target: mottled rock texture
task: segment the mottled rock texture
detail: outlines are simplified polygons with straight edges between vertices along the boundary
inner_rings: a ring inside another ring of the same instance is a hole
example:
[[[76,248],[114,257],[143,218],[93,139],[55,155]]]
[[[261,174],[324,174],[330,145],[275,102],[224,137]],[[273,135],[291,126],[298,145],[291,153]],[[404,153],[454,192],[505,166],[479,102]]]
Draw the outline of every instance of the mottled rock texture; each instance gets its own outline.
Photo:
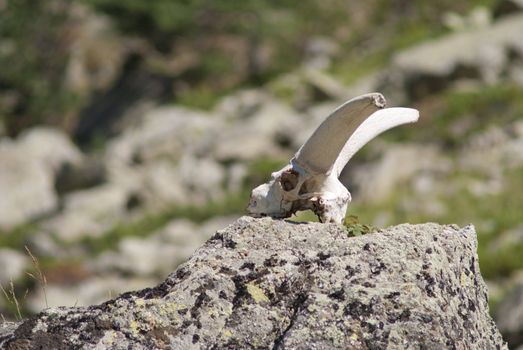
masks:
[[[488,312],[486,288],[479,271],[476,249],[476,236],[472,225],[462,228],[434,224],[412,225],[404,224],[363,236],[351,237],[342,225],[315,223],[299,224],[265,218],[259,219],[244,217],[214,236],[161,284],[153,288],[127,293],[100,305],[83,308],[61,308],[49,309],[16,325],[0,326],[0,347],[4,349],[76,349],[151,349],[155,348],[194,349],[430,349],[500,349],[506,347]]]

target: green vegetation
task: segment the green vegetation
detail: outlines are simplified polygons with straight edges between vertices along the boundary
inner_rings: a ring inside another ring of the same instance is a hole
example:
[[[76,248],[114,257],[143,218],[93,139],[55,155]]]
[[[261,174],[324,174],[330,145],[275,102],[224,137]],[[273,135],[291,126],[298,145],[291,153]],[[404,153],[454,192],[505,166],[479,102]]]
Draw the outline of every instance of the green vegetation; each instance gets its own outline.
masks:
[[[79,98],[65,88],[63,80],[66,65],[68,58],[66,46],[67,38],[63,36],[66,26],[67,13],[64,7],[57,6],[53,8],[40,1],[22,0],[8,0],[4,9],[0,11],[0,68],[0,121],[5,120],[9,133],[16,133],[25,128],[36,123],[49,123],[65,127],[66,120],[72,110],[77,109],[80,103]]]
[[[196,107],[209,108],[226,92],[250,85],[257,85],[269,82],[279,75],[299,67],[304,57],[308,40],[317,36],[329,37],[341,47],[330,71],[347,84],[383,66],[395,51],[420,41],[437,36],[445,32],[441,19],[442,14],[450,10],[465,14],[478,5],[493,7],[495,0],[486,0],[473,3],[461,1],[427,1],[396,3],[380,0],[372,0],[364,3],[339,0],[313,1],[263,1],[249,0],[240,2],[199,0],[176,1],[166,0],[81,0],[74,2],[63,0],[48,1],[6,0],[0,11],[0,39],[0,66],[10,68],[0,70],[0,120],[4,120],[9,134],[14,135],[32,125],[44,123],[60,126],[69,131],[74,130],[81,111],[92,102],[92,96],[80,96],[69,90],[65,82],[66,70],[74,49],[71,43],[71,24],[79,4],[85,5],[97,13],[107,15],[119,30],[121,38],[140,37],[148,44],[129,56],[139,57],[138,69],[171,82],[173,94],[166,99]],[[187,69],[169,68],[180,52],[194,54]],[[126,69],[124,60],[121,69]]]
[[[24,250],[24,246],[28,244],[29,239],[36,231],[36,226],[33,224],[24,224],[8,230],[0,230],[0,247],[10,248],[15,249],[22,251]]]
[[[390,213],[392,220],[391,225],[406,222],[414,223],[435,222],[446,224],[456,223],[463,226],[471,223],[475,224],[478,235],[478,251],[480,258],[480,265],[483,276],[488,279],[494,279],[508,276],[514,270],[523,268],[523,243],[502,245],[500,249],[492,249],[493,242],[501,240],[508,229],[514,228],[521,224],[521,209],[523,205],[523,168],[505,171],[506,181],[503,185],[503,189],[499,193],[484,195],[480,197],[471,193],[466,184],[477,178],[476,174],[455,172],[450,179],[441,179],[446,183],[461,184],[460,188],[450,193],[445,193],[435,198],[425,198],[421,200],[429,200],[440,201],[446,209],[442,214],[424,214],[418,210],[409,210],[400,204],[402,200],[411,200],[420,201],[421,199],[415,199],[408,187],[398,186],[398,190],[387,200],[377,204],[366,204],[358,203],[356,199],[350,206],[350,212],[360,217],[362,222],[372,222],[379,213]]]
[[[421,111],[420,120],[417,124],[407,127],[400,127],[383,134],[379,137],[389,141],[400,142],[410,141],[443,145],[449,152],[460,148],[469,137],[494,125],[501,126],[508,125],[512,122],[523,118],[523,88],[514,84],[505,83],[491,86],[480,86],[467,90],[449,89],[424,100],[414,103],[415,108]],[[356,157],[360,159],[367,159],[368,154],[365,148]]]
[[[376,228],[371,225],[366,224],[362,224],[357,216],[353,215],[347,215],[344,221],[344,225],[346,228],[349,235],[350,236],[359,236],[367,234],[376,231]]]

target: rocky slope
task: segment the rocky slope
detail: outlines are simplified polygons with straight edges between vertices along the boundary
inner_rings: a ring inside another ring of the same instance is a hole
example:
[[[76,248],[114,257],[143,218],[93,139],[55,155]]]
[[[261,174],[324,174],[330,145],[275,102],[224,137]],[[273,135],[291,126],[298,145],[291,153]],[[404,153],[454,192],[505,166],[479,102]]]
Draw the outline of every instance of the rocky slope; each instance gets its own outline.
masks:
[[[488,312],[487,291],[479,271],[476,234],[473,227],[442,226],[437,224],[401,225],[363,236],[352,237],[342,225],[313,223],[299,224],[267,218],[259,219],[243,217],[225,229],[219,231],[186,262],[157,287],[124,294],[97,306],[73,308],[51,308],[16,325],[5,325],[0,328],[0,346],[6,349],[50,348],[57,349],[83,349],[207,348],[222,349],[243,348],[303,349],[308,348],[324,349],[341,348],[376,349],[454,348],[497,349],[506,347]]]

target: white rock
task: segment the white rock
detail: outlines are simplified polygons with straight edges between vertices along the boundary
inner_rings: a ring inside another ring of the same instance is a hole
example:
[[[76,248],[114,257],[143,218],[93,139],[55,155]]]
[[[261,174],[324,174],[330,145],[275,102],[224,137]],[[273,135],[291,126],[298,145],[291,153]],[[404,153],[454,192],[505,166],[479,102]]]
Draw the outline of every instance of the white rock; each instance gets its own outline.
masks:
[[[274,158],[280,156],[288,156],[287,152],[283,152],[278,142],[278,138],[290,138],[289,134],[294,130],[298,129],[301,119],[299,115],[289,107],[274,99],[264,104],[254,113],[240,120],[235,121],[219,135],[212,150],[213,156],[220,161],[240,160],[241,161],[258,159],[264,156]]]
[[[113,184],[106,184],[93,188],[71,193],[64,198],[64,208],[62,213],[47,220],[41,225],[44,230],[53,234],[63,241],[74,241],[84,236],[95,236],[102,233],[123,218],[127,210],[127,205],[130,195],[127,190]]]
[[[116,251],[105,252],[95,261],[91,262],[91,269],[101,272],[111,270],[139,276],[154,276],[163,277],[170,273],[176,266],[187,259],[194,251],[217,231],[233,221],[234,217],[218,217],[210,220],[199,226],[188,220],[182,219],[173,220],[164,227],[146,238],[129,237],[124,239],[120,242]]]
[[[55,173],[59,170],[61,166],[67,163],[77,163],[82,161],[83,157],[80,151],[62,131],[56,129],[45,127],[38,127],[23,133],[17,141],[18,145],[28,153],[28,156],[41,162]]]
[[[136,125],[130,126],[119,136],[110,142],[108,146],[107,155],[109,162],[118,161],[130,164],[136,161],[146,162],[159,157],[167,157],[175,160],[185,153],[190,152],[205,153],[207,144],[213,140],[212,136],[219,128],[220,120],[203,112],[181,107],[166,106],[154,109],[142,117]]]
[[[223,189],[225,182],[225,171],[223,167],[216,162],[209,158],[198,159],[185,154],[178,165],[180,179],[183,185],[187,189],[190,198],[191,196],[201,197],[200,201],[216,200],[223,196]],[[197,202],[199,198],[195,198]]]
[[[189,202],[188,191],[184,187],[180,178],[178,167],[170,160],[160,159],[149,163],[140,167],[135,167],[134,171],[139,175],[139,180],[140,185],[136,187],[147,203],[147,207],[156,208],[160,208],[170,203],[180,203]],[[127,171],[133,171],[131,168]]]
[[[213,113],[230,122],[233,122],[247,118],[251,116],[261,109],[264,104],[269,103],[273,98],[265,91],[257,89],[246,89],[225,97],[219,102],[215,108]]]
[[[441,88],[441,84],[448,84],[457,79],[452,74],[462,66],[479,72],[478,79],[491,84],[499,79],[507,61],[509,49],[513,49],[521,43],[521,32],[523,32],[523,14],[516,14],[504,17],[490,25],[476,25],[474,30],[461,31],[411,47],[399,53],[394,56],[392,65],[382,79],[385,93],[393,96],[399,91],[406,89],[417,94],[418,84],[429,94],[432,83],[436,84],[435,88]],[[478,18],[485,18],[484,14],[478,11]],[[477,23],[485,20],[474,19]],[[398,95],[398,99],[406,97]]]
[[[339,53],[340,49],[338,43],[330,38],[326,37],[318,37],[313,37],[308,40],[305,45],[305,54],[304,65],[309,68],[324,70],[330,67],[332,59],[335,55]]]
[[[56,194],[54,190],[54,180],[53,175],[46,165],[24,149],[13,143],[8,141],[2,141],[0,147],[0,228],[8,229],[48,213],[56,209],[58,204]]]
[[[3,139],[0,143],[0,199],[0,227],[7,228],[20,224],[51,212],[57,208],[57,198],[54,187],[56,173],[64,164],[82,161],[82,154],[62,132],[51,128],[40,127],[31,129],[24,133],[16,140]]]
[[[378,161],[366,166],[360,166],[351,174],[343,173],[341,178],[350,177],[350,179],[346,181],[355,183],[359,190],[357,194],[357,201],[365,201],[376,202],[384,199],[394,191],[397,186],[412,180],[420,173],[433,173],[446,172],[449,168],[450,164],[439,152],[435,147],[409,144],[403,144],[401,145],[388,145],[382,148],[383,155]],[[428,190],[425,187],[421,189],[425,194]],[[418,186],[427,184],[417,184]]]
[[[520,167],[523,163],[523,132],[519,129],[523,129],[523,122],[517,121],[503,128],[498,126],[492,126],[484,131],[473,136],[460,154],[458,160],[458,166],[465,170],[483,173],[492,177],[501,178],[500,169]]]
[[[30,259],[25,255],[17,251],[10,249],[4,248],[0,248],[0,266],[3,266],[0,270],[0,284],[5,290],[9,289],[8,285],[12,280],[14,282],[19,279],[30,266]]]

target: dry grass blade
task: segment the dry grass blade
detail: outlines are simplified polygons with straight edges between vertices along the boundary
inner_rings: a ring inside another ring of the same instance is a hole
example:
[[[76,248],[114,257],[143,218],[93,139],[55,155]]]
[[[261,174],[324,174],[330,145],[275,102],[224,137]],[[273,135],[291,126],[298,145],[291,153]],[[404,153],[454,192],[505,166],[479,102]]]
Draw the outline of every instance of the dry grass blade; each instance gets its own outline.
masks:
[[[23,319],[22,318],[20,307],[14,288],[14,284],[12,280],[10,282],[10,291],[12,298],[13,301],[16,307],[16,309],[19,320]]]
[[[10,282],[10,286],[9,290],[7,290],[1,285],[0,284],[0,289],[8,302],[14,306],[16,310],[16,314],[15,316],[18,320],[22,320],[22,316],[19,302],[18,301],[14,288],[14,284],[12,280]],[[2,318],[5,322],[5,319],[2,314]]]
[[[30,273],[27,274],[39,282],[40,286],[41,286],[45,301],[45,304],[47,308],[49,307],[48,303],[46,287],[47,287],[47,280],[45,276],[40,267],[39,261],[38,260],[32,253],[26,245],[25,248],[32,261],[34,267],[37,273],[37,276],[34,275]]]

